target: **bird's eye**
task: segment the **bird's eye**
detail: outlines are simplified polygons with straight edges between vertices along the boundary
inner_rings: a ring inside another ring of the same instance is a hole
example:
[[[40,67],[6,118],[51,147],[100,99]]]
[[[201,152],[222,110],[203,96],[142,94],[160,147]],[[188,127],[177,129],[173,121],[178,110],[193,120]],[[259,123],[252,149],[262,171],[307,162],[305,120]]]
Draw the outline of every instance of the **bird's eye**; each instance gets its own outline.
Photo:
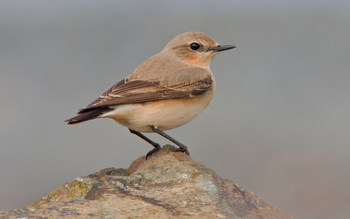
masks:
[[[201,47],[200,46],[199,44],[194,42],[195,43],[191,43],[190,46],[190,48],[193,50],[197,50]]]

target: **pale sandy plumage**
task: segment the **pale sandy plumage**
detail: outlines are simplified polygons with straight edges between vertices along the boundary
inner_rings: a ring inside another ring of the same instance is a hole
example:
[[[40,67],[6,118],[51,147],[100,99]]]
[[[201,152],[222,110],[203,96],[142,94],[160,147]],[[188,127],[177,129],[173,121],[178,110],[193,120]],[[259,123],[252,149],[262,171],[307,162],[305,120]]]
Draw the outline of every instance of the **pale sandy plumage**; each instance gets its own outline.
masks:
[[[179,127],[190,121],[194,118],[207,107],[213,97],[215,86],[215,80],[210,68],[210,63],[216,54],[221,51],[234,48],[234,46],[223,46],[219,44],[206,34],[198,32],[187,32],[179,35],[169,42],[161,52],[151,57],[138,66],[133,72],[124,79],[113,86],[92,103],[78,111],[78,116],[65,120],[69,124],[74,124],[97,118],[110,118],[123,125],[129,128],[132,133],[136,134],[150,143],[155,147],[148,155],[161,148],[157,143],[153,142],[138,132],[157,132],[175,143],[180,147],[179,151],[188,152],[185,146],[168,136],[163,131]]]

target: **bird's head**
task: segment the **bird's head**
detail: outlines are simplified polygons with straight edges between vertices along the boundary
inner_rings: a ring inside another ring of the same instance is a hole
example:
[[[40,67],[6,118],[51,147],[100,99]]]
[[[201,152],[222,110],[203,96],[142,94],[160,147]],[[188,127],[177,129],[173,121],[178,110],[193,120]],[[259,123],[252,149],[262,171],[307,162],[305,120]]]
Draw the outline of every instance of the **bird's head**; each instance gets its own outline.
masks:
[[[216,41],[206,34],[199,32],[186,32],[177,36],[170,41],[163,50],[163,52],[167,52],[175,56],[183,61],[183,62],[192,66],[204,68],[209,68],[211,62],[214,57],[218,52],[235,48],[235,46],[231,45],[219,45]]]

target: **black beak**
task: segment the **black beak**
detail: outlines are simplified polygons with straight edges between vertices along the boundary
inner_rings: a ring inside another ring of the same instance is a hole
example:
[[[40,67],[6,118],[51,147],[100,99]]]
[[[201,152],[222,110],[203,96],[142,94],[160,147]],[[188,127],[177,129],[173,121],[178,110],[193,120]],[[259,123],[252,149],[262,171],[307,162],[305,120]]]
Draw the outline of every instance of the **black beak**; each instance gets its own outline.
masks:
[[[235,48],[237,46],[231,45],[219,45],[211,50],[215,51],[213,52],[219,52]]]

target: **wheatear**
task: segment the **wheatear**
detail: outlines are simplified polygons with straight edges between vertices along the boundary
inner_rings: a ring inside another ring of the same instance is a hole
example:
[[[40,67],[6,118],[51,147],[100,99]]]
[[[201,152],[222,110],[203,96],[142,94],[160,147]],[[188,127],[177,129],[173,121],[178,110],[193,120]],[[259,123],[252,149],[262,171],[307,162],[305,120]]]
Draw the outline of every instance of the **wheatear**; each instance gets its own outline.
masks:
[[[164,131],[179,127],[189,122],[208,106],[213,96],[215,88],[215,80],[210,68],[211,61],[218,52],[235,48],[233,45],[220,45],[208,35],[198,32],[187,32],[177,36],[169,42],[161,52],[151,57],[138,66],[135,70],[124,79],[115,84],[98,98],[87,106],[78,110],[77,116],[65,121],[69,124],[75,124],[97,118],[110,118],[122,125],[128,127],[131,133],[135,134],[154,146],[154,149],[148,152],[146,158],[162,147],[148,138],[140,132],[154,132],[166,138],[174,143],[179,147],[174,151],[180,151],[190,155],[186,146],[169,136]]]

